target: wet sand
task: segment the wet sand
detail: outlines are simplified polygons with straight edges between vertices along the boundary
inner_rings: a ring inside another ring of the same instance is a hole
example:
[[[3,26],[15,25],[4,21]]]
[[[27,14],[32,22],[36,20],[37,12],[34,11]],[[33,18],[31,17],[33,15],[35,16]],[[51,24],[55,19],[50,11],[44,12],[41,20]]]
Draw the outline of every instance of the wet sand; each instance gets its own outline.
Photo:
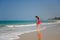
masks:
[[[60,40],[60,24],[54,24],[51,26],[52,25],[47,25],[52,27],[48,27],[47,29],[40,31],[41,36],[41,40]],[[13,39],[16,40],[37,40],[37,32],[33,32],[29,33],[26,33],[18,36],[21,38],[17,39]]]

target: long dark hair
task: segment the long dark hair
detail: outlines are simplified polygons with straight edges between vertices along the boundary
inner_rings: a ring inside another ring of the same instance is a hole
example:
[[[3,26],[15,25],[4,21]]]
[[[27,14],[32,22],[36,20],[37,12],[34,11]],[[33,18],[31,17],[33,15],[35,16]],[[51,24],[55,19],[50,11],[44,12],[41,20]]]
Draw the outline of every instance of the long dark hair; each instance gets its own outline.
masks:
[[[34,16],[38,19],[40,18],[38,16]]]

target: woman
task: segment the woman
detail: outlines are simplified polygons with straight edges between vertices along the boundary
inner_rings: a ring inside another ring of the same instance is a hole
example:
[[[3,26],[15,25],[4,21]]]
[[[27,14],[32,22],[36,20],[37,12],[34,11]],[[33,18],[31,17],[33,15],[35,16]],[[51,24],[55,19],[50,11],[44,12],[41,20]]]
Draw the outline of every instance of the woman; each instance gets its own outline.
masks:
[[[40,31],[39,27],[40,25],[40,21],[38,16],[34,16],[36,17],[36,26],[38,38],[38,40],[40,40]]]

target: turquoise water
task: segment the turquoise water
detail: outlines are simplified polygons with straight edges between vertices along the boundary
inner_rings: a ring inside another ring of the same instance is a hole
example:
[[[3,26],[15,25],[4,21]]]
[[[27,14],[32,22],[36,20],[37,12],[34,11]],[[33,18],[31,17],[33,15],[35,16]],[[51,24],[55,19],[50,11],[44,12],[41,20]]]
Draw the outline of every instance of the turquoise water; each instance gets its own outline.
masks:
[[[13,39],[18,37],[18,35],[20,35],[24,33],[28,32],[28,33],[33,31],[36,30],[36,25],[34,24],[35,22],[35,20],[21,20],[17,21],[0,21],[0,40],[12,40],[13,37]],[[40,27],[40,29],[45,29],[43,28],[45,27],[47,27],[43,25],[48,25],[48,23],[45,24],[45,22],[50,22],[52,21],[42,20],[41,21],[42,24],[41,24],[43,27]],[[18,24],[20,25],[17,25]],[[25,24],[26,24],[26,25],[25,26]]]
[[[0,21],[0,26],[1,24],[4,25],[2,24],[8,25],[19,24],[19,25],[24,24],[31,24],[35,23],[35,20],[20,20],[18,21]],[[50,21],[45,20],[41,20],[41,23],[50,22]]]
[[[8,24],[6,25],[13,24],[28,24],[35,23],[35,21],[23,20],[19,20],[21,21],[0,21],[0,24],[6,24],[4,25]]]

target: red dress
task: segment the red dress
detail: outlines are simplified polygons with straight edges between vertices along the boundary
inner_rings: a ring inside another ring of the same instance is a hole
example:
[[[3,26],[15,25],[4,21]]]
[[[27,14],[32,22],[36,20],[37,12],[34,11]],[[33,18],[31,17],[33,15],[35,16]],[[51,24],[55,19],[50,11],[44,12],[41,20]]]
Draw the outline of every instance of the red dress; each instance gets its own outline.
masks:
[[[40,20],[38,18],[36,21],[36,24],[40,24]]]

